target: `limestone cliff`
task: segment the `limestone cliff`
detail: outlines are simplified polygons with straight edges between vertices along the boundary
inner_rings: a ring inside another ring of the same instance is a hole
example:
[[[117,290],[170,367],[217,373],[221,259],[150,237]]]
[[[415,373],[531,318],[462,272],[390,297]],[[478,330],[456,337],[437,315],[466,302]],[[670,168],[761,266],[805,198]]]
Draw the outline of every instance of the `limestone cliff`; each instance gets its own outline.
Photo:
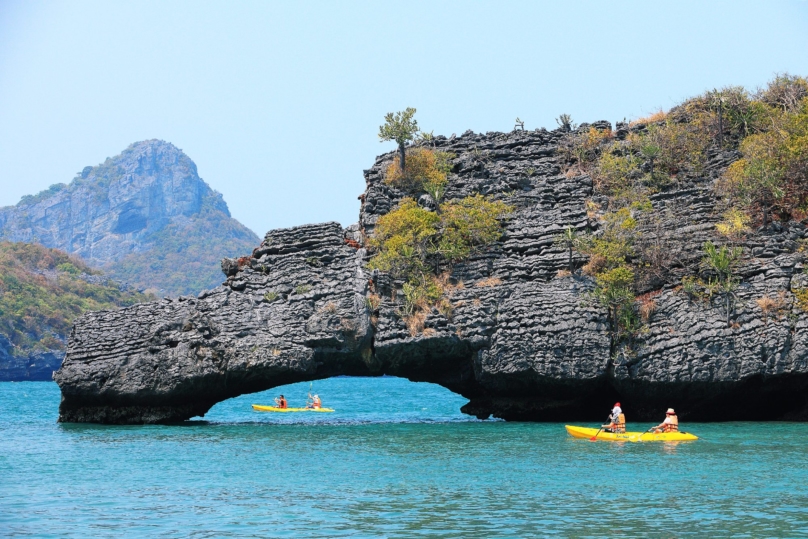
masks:
[[[24,197],[17,205],[0,209],[0,239],[19,242],[33,242],[78,255],[93,266],[104,270],[107,275],[143,289],[151,288],[160,293],[174,295],[216,285],[219,281],[218,260],[221,256],[232,256],[250,249],[258,240],[255,234],[232,218],[221,195],[210,188],[199,176],[192,160],[172,144],[157,140],[134,143],[119,155],[95,167],[86,167],[70,184],[56,184],[36,195]]]
[[[738,152],[712,150],[704,172],[650,197],[659,219],[645,236],[662,240],[679,265],[646,285],[657,306],[629,347],[615,340],[606,311],[589,299],[594,280],[581,274],[558,276],[567,266],[567,252],[553,241],[562,229],[598,230],[597,217],[587,213],[587,201],[597,197],[588,174],[563,173],[557,150],[569,131],[539,131],[436,137],[432,145],[456,153],[446,199],[479,192],[506,201],[517,209],[507,220],[503,238],[485,252],[452,267],[451,313],[430,312],[421,331],[413,335],[400,315],[402,284],[382,273],[367,271],[366,241],[379,217],[392,209],[405,194],[381,181],[393,154],[382,155],[366,173],[359,223],[344,230],[334,223],[270,231],[252,255],[222,261],[226,284],[195,296],[144,304],[117,311],[86,314],[73,328],[64,365],[54,376],[62,390],[60,421],[131,423],[176,421],[203,414],[223,399],[288,383],[339,375],[394,375],[437,383],[470,398],[463,411],[482,417],[494,416],[515,420],[601,419],[613,399],[620,398],[634,420],[655,418],[668,406],[676,407],[682,418],[691,420],[805,418],[808,383],[807,315],[796,306],[792,290],[806,285],[797,241],[807,237],[803,223],[776,224],[747,236],[737,312],[732,325],[716,304],[691,298],[680,289],[681,276],[697,271],[702,244],[714,236],[716,198],[710,186]],[[776,292],[782,300],[776,313],[762,311],[754,299]],[[381,298],[379,305],[367,300],[371,292]],[[581,255],[574,255],[577,268],[587,260]]]

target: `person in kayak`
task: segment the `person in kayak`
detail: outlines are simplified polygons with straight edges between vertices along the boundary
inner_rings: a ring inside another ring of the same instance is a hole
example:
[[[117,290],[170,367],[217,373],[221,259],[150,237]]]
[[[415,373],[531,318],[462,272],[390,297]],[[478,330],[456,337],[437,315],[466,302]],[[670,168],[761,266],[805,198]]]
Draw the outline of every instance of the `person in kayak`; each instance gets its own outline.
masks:
[[[602,426],[606,432],[625,432],[626,426],[625,415],[623,414],[620,402],[616,402],[609,417],[610,423]]]
[[[307,403],[307,408],[318,409],[320,409],[322,405],[321,400],[317,394],[316,393],[313,397],[310,392],[308,396],[310,402]]]
[[[282,409],[286,409],[288,406],[288,404],[284,396],[285,395],[280,395],[279,397],[274,399],[275,402],[277,407]]]
[[[679,426],[678,417],[675,412],[673,408],[669,408],[666,412],[666,417],[664,421],[659,425],[653,428],[655,433],[666,432],[679,432]]]

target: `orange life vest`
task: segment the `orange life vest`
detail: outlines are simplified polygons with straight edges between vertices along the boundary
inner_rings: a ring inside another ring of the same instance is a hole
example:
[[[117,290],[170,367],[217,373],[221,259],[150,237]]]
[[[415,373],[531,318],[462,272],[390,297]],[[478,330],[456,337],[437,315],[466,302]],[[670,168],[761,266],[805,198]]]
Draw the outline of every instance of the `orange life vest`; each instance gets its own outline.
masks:
[[[287,402],[285,398],[281,398],[279,401],[279,408],[283,409],[287,408]]]
[[[614,424],[614,432],[625,432],[626,430],[626,423],[625,414],[622,413],[618,415],[617,423]]]
[[[679,428],[678,427],[678,418],[675,414],[668,417],[671,419],[671,422],[663,424],[663,432],[678,432]]]

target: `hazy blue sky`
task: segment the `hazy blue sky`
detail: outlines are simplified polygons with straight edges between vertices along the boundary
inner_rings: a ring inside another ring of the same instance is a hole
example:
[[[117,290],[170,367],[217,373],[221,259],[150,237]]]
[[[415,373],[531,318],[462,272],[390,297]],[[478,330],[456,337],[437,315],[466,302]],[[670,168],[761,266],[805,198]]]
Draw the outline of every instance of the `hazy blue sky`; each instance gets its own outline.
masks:
[[[642,116],[710,88],[738,84],[753,88],[763,84],[777,71],[808,75],[808,1],[547,2],[350,2],[0,1],[0,205],[16,204],[20,197],[68,180],[86,165],[96,165],[139,139],[158,138],[173,142],[196,162],[201,176],[224,195],[233,215],[261,235],[269,228],[332,220],[348,225],[356,220],[359,194],[364,190],[362,170],[395,144],[378,142],[377,131],[385,112],[416,106],[419,125],[438,134],[511,130],[518,115],[529,129],[554,126],[558,113],[569,112],[577,122]]]

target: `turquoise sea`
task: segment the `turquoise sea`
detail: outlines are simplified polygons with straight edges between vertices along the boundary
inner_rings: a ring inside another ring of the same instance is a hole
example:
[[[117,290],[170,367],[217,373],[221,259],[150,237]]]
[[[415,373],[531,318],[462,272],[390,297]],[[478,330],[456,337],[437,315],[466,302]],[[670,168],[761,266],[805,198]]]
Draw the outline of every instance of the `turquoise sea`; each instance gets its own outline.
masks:
[[[338,410],[333,414],[265,414],[251,411],[250,403],[269,404],[278,393],[285,393],[292,406],[303,405],[309,384],[299,384],[219,403],[204,419],[173,426],[109,426],[56,424],[59,391],[54,383],[0,383],[0,537],[218,537],[395,538],[660,537],[808,537],[808,423],[745,423],[685,424],[685,429],[702,437],[698,442],[674,444],[592,442],[568,438],[562,424],[533,424],[475,420],[458,412],[465,400],[440,387],[393,378],[336,378],[313,383],[325,404]],[[649,425],[633,424],[634,431]]]

